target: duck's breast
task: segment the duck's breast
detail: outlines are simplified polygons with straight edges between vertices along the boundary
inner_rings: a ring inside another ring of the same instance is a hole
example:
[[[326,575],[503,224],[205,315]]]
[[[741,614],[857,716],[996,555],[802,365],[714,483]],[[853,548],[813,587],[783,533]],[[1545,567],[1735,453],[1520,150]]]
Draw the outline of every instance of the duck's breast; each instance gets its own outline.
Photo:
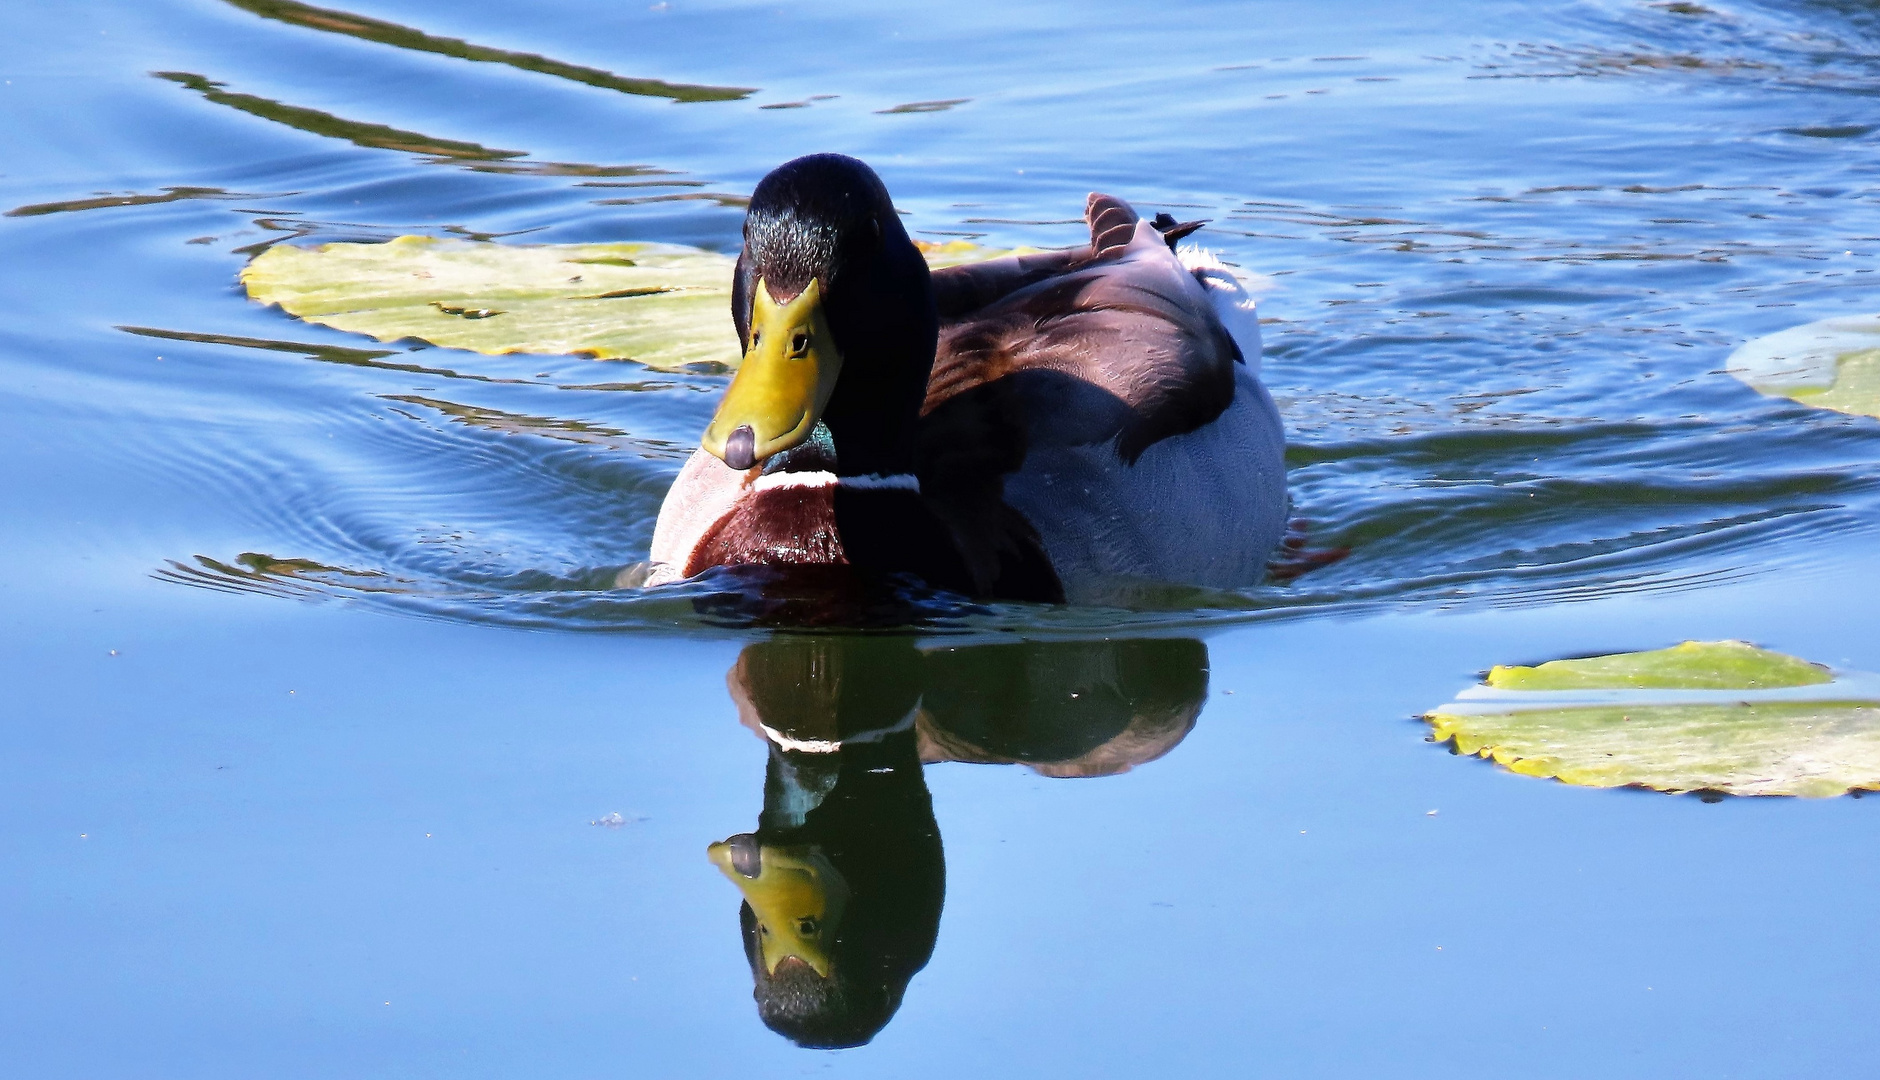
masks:
[[[656,526],[645,585],[677,582],[716,566],[851,566],[870,574],[911,573],[941,588],[972,593],[973,584],[944,526],[927,505],[913,476],[838,476],[826,471],[737,472],[703,451],[697,451],[671,489]]]

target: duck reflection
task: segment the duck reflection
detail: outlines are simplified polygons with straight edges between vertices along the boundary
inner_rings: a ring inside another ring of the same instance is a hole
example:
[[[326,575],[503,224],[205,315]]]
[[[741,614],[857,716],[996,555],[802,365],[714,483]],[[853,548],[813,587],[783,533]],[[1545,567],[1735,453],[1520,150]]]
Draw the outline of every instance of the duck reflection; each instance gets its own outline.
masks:
[[[783,638],[745,648],[727,679],[742,720],[771,744],[758,829],[710,846],[710,858],[743,892],[740,923],[760,1017],[769,1027],[805,1046],[836,1047],[866,1043],[892,1016],[911,977],[926,964],[934,945],[945,887],[941,843],[921,769],[914,718],[920,699],[920,654],[906,638]]]
[[[1167,753],[1190,731],[1207,695],[1206,645],[1189,639],[994,644],[923,649],[904,636],[786,636],[746,647],[726,679],[742,721],[770,746],[758,829],[709,846],[709,858],[741,892],[740,927],[760,1018],[767,1026],[805,1047],[834,1048],[866,1044],[895,1014],[908,983],[933,954],[944,896],[944,853],[921,766],[935,762],[1022,763],[1049,777],[1117,774]]]

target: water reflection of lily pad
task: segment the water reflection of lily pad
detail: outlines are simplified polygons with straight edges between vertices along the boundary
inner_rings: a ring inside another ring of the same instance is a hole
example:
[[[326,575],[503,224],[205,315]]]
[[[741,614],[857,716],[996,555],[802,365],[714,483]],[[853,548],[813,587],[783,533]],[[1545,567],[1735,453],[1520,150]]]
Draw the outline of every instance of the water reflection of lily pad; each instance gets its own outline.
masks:
[[[959,105],[968,103],[973,99],[945,99],[902,103],[886,109],[877,110],[878,114],[903,114],[937,112],[948,110]]]
[[[251,296],[309,321],[387,341],[413,337],[439,345],[492,354],[523,352],[631,359],[661,370],[700,365],[734,367],[739,355],[729,313],[732,258],[689,248],[643,243],[525,246],[406,236],[383,244],[333,243],[315,249],[276,245],[248,264],[241,277]]]
[[[259,552],[243,552],[230,563],[200,554],[191,562],[168,560],[166,566],[154,572],[156,578],[190,586],[226,592],[252,592],[284,597],[312,598],[319,595],[324,587],[337,586],[363,592],[399,591],[401,584],[380,571],[351,569],[297,557],[279,557]]]
[[[294,106],[254,95],[230,92],[224,84],[193,73],[177,71],[158,71],[151,74],[199,93],[212,102],[231,107],[254,116],[322,136],[344,139],[362,147],[388,149],[446,159],[499,160],[524,156],[520,151],[487,148],[472,142],[438,138],[377,124],[352,121],[317,110]]]
[[[468,426],[509,435],[526,435],[638,453],[643,458],[682,461],[690,454],[691,448],[655,439],[636,437],[622,430],[579,420],[535,416],[455,403],[416,395],[386,395],[385,400],[432,409]]]
[[[26,217],[103,208],[159,204],[191,199],[238,199],[240,194],[213,187],[166,186],[157,194],[104,195],[77,199],[20,206],[5,212],[4,217]]]
[[[1880,677],[1843,673],[1832,676],[1818,665],[1737,642],[1689,643],[1669,649],[1492,670],[1486,684],[1463,691],[1456,700],[1426,714],[1436,742],[1452,744],[1457,752],[1489,758],[1517,773],[1592,787],[1638,786],[1673,793],[1693,791],[1743,795],[1829,796],[1880,787]]]
[[[564,62],[540,55],[478,45],[458,39],[434,35],[403,25],[339,10],[322,8],[287,0],[225,0],[258,16],[303,28],[339,34],[407,50],[430,53],[480,63],[495,63],[627,94],[667,98],[677,102],[738,101],[755,92],[749,88],[667,83],[661,80],[620,76],[610,72]]]
[[[1791,398],[1806,405],[1859,415],[1880,416],[1880,314],[1829,318],[1752,340],[1736,350],[1729,358],[1725,370],[1763,394]]]

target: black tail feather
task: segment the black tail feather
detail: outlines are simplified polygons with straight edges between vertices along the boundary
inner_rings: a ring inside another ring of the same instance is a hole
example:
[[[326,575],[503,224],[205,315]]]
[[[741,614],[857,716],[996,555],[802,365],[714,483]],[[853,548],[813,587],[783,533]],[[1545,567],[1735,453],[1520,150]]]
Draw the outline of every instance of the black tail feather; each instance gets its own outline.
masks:
[[[1198,220],[1178,223],[1174,217],[1165,212],[1159,212],[1151,223],[1163,236],[1172,251],[1178,242],[1207,224],[1208,220]]]

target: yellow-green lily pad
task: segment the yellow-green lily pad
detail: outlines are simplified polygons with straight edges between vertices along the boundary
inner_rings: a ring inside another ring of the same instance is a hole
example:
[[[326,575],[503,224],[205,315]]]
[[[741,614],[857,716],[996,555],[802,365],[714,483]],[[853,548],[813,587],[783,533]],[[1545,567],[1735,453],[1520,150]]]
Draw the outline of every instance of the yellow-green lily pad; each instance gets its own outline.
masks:
[[[580,354],[602,359],[629,359],[656,369],[730,370],[741,359],[729,308],[734,257],[687,247],[648,243],[513,245],[404,235],[386,243],[331,243],[314,248],[274,245],[244,267],[240,277],[251,298],[310,322],[387,341],[415,338],[435,345],[495,355],[515,353]],[[919,245],[934,268],[1037,250],[988,248],[964,241]]]
[[[1806,661],[1739,642],[1688,642],[1670,649],[1493,669],[1485,683],[1457,694],[1457,700],[1425,714],[1435,742],[1452,744],[1458,753],[1486,757],[1517,773],[1592,787],[1636,786],[1674,793],[1698,791],[1743,795],[1833,796],[1853,790],[1880,789],[1880,676],[1832,672]]]
[[[1489,758],[1515,772],[1590,787],[1638,786],[1672,793],[1711,791],[1740,795],[1835,796],[1854,790],[1880,788],[1880,702],[1854,703],[1784,703],[1689,706],[1611,706],[1466,715],[1429,714],[1436,742],[1453,742],[1458,752]]]
[[[1008,249],[986,247],[967,240],[957,239],[950,241],[938,242],[919,240],[914,241],[931,269],[935,269],[983,261],[1004,256],[1032,254],[1041,252],[1046,249],[1024,246]]]
[[[277,244],[249,263],[240,276],[251,297],[308,321],[386,341],[415,338],[437,345],[486,353],[584,354],[603,359],[630,359],[663,371],[696,365],[727,370],[740,356],[729,309],[733,258],[696,249],[649,243],[511,245],[405,235],[387,243],[333,243],[309,249]]]
[[[1785,397],[1810,406],[1853,414],[1880,417],[1880,314],[1825,319],[1752,340],[1736,350],[1725,364],[1727,371],[1765,395]]]
[[[1830,682],[1830,673],[1822,666],[1739,641],[1687,642],[1661,650],[1552,661],[1536,666],[1494,666],[1485,680],[1490,687],[1507,690],[1646,689],[1759,689],[1812,685]]]

